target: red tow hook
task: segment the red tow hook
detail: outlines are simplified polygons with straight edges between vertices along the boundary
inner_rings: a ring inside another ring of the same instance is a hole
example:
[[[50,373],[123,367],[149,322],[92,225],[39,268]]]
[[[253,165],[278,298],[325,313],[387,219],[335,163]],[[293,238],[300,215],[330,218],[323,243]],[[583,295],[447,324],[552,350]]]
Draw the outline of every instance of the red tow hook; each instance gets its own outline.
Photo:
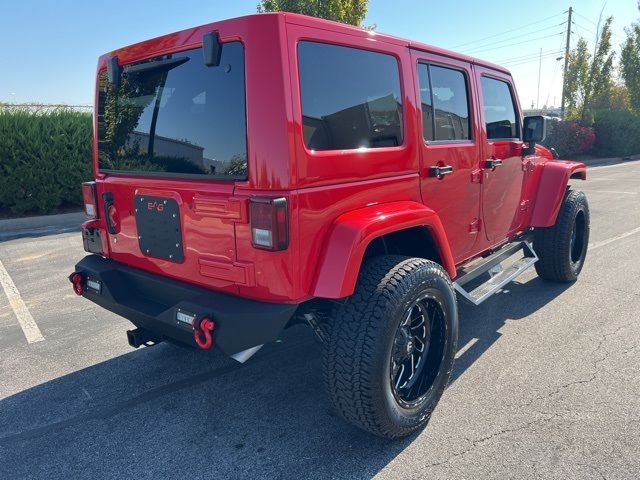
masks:
[[[211,333],[215,326],[215,322],[209,318],[205,317],[199,322],[199,326],[197,328],[194,324],[194,340],[200,349],[210,349],[213,344],[213,339]]]
[[[82,274],[75,272],[77,273],[73,273],[69,276],[69,280],[72,282],[74,292],[79,296],[82,296],[84,292],[84,284],[83,286],[84,280]]]

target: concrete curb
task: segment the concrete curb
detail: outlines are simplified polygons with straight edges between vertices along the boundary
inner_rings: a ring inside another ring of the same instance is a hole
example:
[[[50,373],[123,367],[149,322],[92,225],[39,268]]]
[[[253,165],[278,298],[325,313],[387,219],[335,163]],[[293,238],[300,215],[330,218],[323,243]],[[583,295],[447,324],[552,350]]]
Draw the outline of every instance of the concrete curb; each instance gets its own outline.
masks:
[[[31,217],[0,220],[0,241],[4,241],[17,238],[49,235],[53,234],[79,230],[81,223],[85,221],[85,217],[83,212],[74,212],[72,213]]]
[[[603,158],[581,159],[583,160],[577,159],[587,165],[587,167],[591,167],[609,165],[628,162],[635,161],[640,159],[640,154],[622,157]]]

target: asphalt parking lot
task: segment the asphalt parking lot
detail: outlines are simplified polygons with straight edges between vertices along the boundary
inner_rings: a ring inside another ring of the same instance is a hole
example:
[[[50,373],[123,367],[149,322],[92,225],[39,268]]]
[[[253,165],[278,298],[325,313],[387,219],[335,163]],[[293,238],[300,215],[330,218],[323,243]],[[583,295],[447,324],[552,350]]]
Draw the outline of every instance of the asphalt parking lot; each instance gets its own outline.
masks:
[[[0,478],[371,478],[621,478],[640,478],[640,161],[592,169],[589,180],[576,185],[587,193],[592,211],[592,234],[585,268],[578,282],[569,286],[542,282],[532,270],[480,307],[461,306],[460,350],[451,383],[425,431],[399,442],[376,439],[345,424],[331,412],[323,391],[318,348],[309,329],[294,327],[242,366],[216,352],[191,351],[167,344],[132,351],[125,338],[130,323],[75,296],[66,277],[83,253],[78,232],[10,240],[0,243],[0,275],[6,271],[0,292]]]

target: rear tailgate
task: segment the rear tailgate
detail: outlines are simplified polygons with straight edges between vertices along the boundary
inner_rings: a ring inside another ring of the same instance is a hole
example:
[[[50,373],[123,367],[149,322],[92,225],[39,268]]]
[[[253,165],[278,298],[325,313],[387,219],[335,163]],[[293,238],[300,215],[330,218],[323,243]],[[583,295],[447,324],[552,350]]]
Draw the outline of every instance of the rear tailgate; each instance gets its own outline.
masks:
[[[98,191],[100,211],[107,223],[109,256],[117,261],[139,268],[210,287],[236,292],[239,285],[251,286],[253,276],[249,266],[236,261],[235,222],[247,222],[246,202],[234,198],[235,181],[247,179],[246,112],[245,103],[244,48],[240,42],[223,43],[220,66],[205,66],[201,48],[154,57],[134,64],[121,66],[110,82],[106,71],[99,74],[98,115]]]

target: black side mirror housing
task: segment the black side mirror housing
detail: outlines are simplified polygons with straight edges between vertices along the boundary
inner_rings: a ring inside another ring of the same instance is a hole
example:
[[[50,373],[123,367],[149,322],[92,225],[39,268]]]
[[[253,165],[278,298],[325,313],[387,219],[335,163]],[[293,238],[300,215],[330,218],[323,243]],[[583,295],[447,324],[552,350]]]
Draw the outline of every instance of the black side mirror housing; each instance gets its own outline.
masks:
[[[543,116],[537,115],[539,116],[528,116],[524,118],[523,127],[523,141],[529,143],[538,143],[543,141],[546,136],[546,118]]]

